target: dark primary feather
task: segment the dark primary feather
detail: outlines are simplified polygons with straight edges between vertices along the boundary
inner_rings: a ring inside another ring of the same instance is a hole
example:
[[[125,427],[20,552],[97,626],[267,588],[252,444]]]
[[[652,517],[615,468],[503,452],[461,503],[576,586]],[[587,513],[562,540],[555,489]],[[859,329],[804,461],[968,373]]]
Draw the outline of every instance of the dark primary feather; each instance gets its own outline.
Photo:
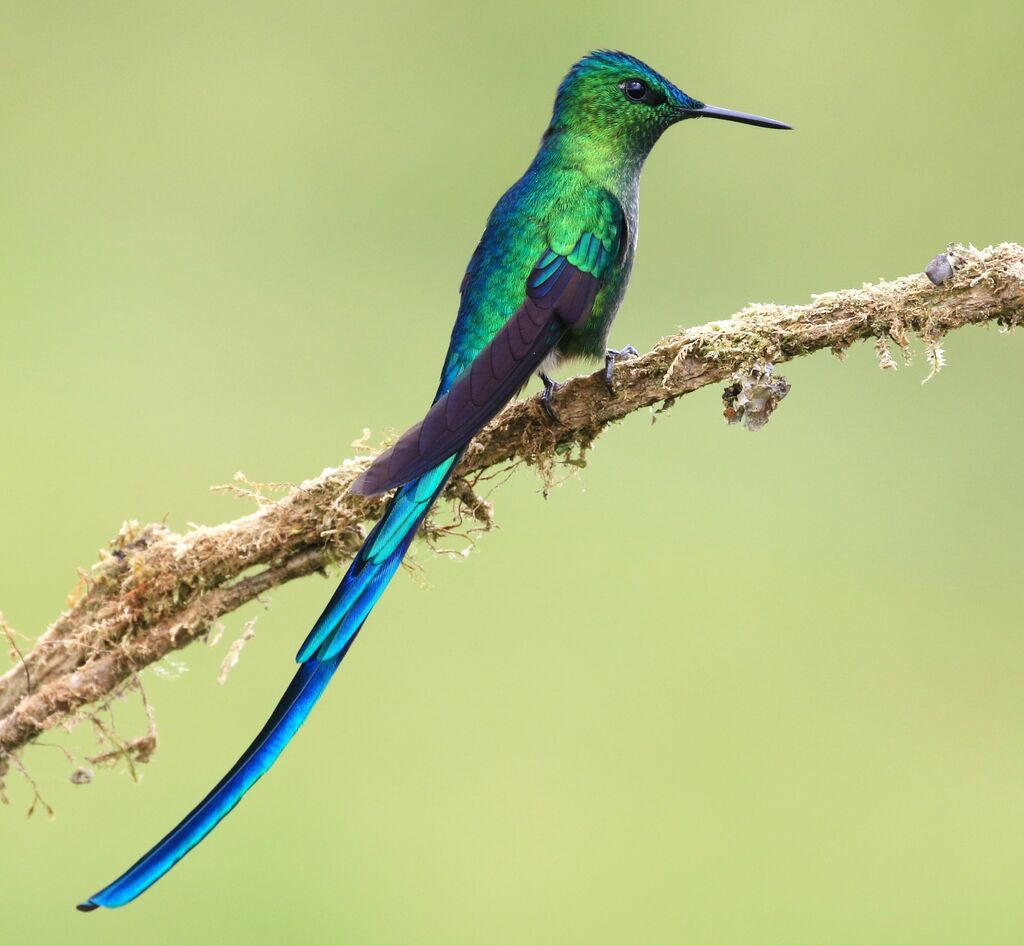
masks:
[[[426,472],[467,445],[470,439],[517,393],[567,331],[580,331],[589,315],[602,280],[570,263],[568,258],[548,251],[541,257],[528,280],[525,301],[463,373],[456,378],[449,391],[436,400],[421,422],[406,432],[390,449],[381,455],[354,483],[351,491],[363,495],[376,495],[403,484]],[[591,237],[585,233],[571,255],[590,255]]]

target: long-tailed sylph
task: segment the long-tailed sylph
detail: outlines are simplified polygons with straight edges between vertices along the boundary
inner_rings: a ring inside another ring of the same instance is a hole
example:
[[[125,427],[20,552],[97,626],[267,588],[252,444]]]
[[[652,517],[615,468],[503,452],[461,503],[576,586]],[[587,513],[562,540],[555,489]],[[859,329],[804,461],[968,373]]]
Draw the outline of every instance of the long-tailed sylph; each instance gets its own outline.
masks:
[[[365,496],[396,489],[381,520],[372,529],[298,653],[299,669],[262,730],[223,779],[174,829],[120,877],[78,906],[83,911],[124,905],[146,890],[216,826],[275,760],[309,714],[401,562],[413,538],[470,440],[538,371],[545,384],[545,405],[550,409],[551,382],[546,373],[566,357],[606,358],[609,379],[615,353],[606,349],[609,330],[629,280],[637,239],[639,178],[644,161],[659,137],[672,125],[694,118],[717,118],[770,128],[789,128],[779,121],[708,106],[684,93],[644,63],[625,53],[602,51],[587,56],[573,66],[558,89],[551,121],[525,174],[497,201],[459,287],[461,299],[435,399],[423,419],[373,462],[352,487]]]

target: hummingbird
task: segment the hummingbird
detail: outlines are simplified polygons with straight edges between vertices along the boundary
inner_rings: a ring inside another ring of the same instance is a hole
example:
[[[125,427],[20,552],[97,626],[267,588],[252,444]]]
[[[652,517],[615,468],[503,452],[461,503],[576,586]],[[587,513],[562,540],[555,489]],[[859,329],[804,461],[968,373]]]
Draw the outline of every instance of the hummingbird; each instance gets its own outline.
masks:
[[[368,466],[350,487],[354,493],[370,496],[395,490],[382,517],[371,530],[297,654],[298,670],[264,727],[232,768],[181,822],[116,880],[77,906],[82,911],[123,906],[144,892],[200,842],[272,765],[312,710],[402,561],[414,537],[472,438],[537,373],[544,385],[543,405],[553,415],[552,396],[558,385],[549,374],[566,359],[605,358],[605,376],[610,388],[615,361],[636,352],[630,345],[618,350],[607,348],[609,331],[629,280],[637,243],[640,170],[656,142],[669,127],[695,119],[717,119],[774,129],[790,129],[785,122],[709,105],[688,95],[639,59],[619,51],[594,51],[574,64],[557,89],[552,116],[531,165],[495,205],[461,282],[459,306],[434,401],[421,420]]]

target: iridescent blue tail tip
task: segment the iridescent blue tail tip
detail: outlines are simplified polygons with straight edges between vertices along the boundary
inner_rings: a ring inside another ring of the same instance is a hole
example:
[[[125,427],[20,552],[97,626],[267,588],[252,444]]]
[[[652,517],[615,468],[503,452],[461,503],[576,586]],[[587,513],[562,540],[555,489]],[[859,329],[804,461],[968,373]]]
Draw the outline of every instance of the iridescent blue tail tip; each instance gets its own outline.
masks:
[[[344,650],[330,661],[309,663],[301,666],[263,729],[235,765],[199,804],[163,839],[115,881],[79,905],[79,911],[88,912],[101,906],[111,908],[121,906],[136,898],[160,878],[205,837],[235,806],[252,785],[269,769],[306,718],[332,676],[344,655]]]

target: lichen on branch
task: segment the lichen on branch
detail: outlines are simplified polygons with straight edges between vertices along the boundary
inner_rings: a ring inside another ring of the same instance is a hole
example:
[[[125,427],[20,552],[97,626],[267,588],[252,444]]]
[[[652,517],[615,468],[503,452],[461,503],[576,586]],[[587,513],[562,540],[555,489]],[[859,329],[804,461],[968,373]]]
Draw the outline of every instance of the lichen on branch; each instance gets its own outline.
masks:
[[[49,728],[95,718],[95,708],[138,683],[138,672],[209,634],[220,618],[281,584],[350,560],[365,535],[365,524],[381,516],[385,500],[351,495],[348,488],[377,452],[362,448],[358,455],[270,500],[258,489],[233,487],[257,501],[257,511],[224,524],[177,533],[163,524],[126,523],[79,584],[68,608],[30,648],[20,644],[0,615],[0,630],[10,646],[13,665],[0,679],[0,798],[5,770],[26,771],[17,753]],[[802,306],[750,305],[729,319],[696,327],[661,339],[650,352],[614,366],[614,394],[607,389],[602,372],[568,380],[552,399],[557,421],[549,419],[536,397],[510,404],[473,440],[444,495],[454,509],[456,525],[444,527],[428,519],[427,537],[435,541],[471,522],[477,528],[489,527],[493,510],[480,493],[498,471],[525,464],[535,466],[549,479],[560,464],[577,461],[608,425],[640,410],[664,406],[699,388],[726,381],[724,400],[727,420],[741,419],[752,429],[762,425],[789,389],[773,366],[822,349],[841,353],[858,341],[871,339],[881,368],[895,369],[894,349],[907,356],[912,334],[923,339],[931,376],[944,365],[942,342],[947,333],[968,325],[994,322],[1009,328],[1024,320],[1024,248],[1014,243],[984,249],[949,247],[942,266],[929,265],[929,272],[820,295]],[[107,734],[108,750],[93,758],[94,763],[122,757],[142,763],[157,746],[152,723],[150,732],[134,741]]]

